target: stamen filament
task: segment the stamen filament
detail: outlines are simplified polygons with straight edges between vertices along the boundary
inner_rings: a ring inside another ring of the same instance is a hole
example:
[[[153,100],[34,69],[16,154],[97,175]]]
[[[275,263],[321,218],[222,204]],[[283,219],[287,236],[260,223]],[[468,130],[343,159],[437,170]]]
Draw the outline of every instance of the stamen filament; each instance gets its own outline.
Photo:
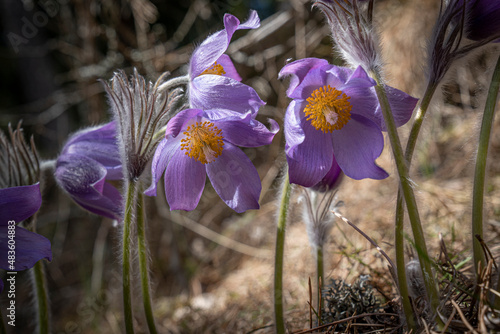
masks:
[[[224,144],[223,140],[222,131],[216,127],[213,123],[206,121],[204,123],[198,122],[189,126],[183,133],[186,137],[181,140],[181,150],[186,150],[185,154],[199,161],[203,164],[212,163],[222,152]]]

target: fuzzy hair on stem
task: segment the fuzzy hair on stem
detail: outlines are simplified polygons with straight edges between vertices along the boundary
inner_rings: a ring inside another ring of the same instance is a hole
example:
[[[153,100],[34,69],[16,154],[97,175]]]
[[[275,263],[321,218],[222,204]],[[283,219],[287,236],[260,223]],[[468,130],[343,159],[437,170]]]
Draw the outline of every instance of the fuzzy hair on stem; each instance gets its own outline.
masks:
[[[147,82],[134,68],[134,74],[128,79],[123,69],[115,73],[109,84],[103,83],[107,93],[112,113],[117,122],[118,128],[117,135],[124,168],[124,173],[131,181],[139,178],[154,154],[158,141],[155,134],[166,125],[168,121],[182,106],[179,102],[185,93],[183,89],[175,89],[170,92],[161,92],[159,88],[168,73],[161,75],[155,83]]]
[[[331,30],[331,34],[337,49],[344,59],[351,67],[356,68],[361,65],[367,72],[381,67],[381,60],[377,51],[379,42],[376,34],[372,26],[373,1],[371,0],[366,4],[360,4],[358,0],[318,0],[314,2],[313,7],[317,7],[323,12],[326,17]]]

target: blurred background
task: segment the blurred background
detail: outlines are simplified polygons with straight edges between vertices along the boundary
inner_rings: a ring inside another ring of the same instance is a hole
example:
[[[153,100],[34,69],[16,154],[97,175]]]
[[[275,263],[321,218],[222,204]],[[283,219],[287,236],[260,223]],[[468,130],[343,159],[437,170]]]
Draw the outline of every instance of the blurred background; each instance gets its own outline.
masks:
[[[257,10],[262,22],[260,29],[236,32],[228,51],[245,83],[254,87],[266,104],[258,113],[260,122],[273,117],[281,126],[288,100],[285,94],[286,84],[277,79],[278,72],[288,59],[319,57],[339,65],[343,63],[333,53],[329,30],[320,12],[305,0],[202,0],[166,1],[0,0],[1,37],[0,44],[0,129],[22,120],[26,135],[33,135],[41,157],[46,160],[55,159],[69,135],[79,129],[109,121],[110,116],[103,86],[97,79],[109,80],[117,69],[123,69],[131,75],[133,68],[153,82],[166,70],[173,76],[185,74],[192,49],[211,33],[223,28],[223,13],[231,13],[244,22],[250,9]],[[245,149],[262,179],[261,209],[237,215],[223,203],[208,183],[197,209],[191,212],[170,212],[163,195],[147,199],[153,300],[158,327],[162,333],[273,333],[272,287],[276,200],[284,158],[284,140],[281,130],[270,146]],[[422,133],[413,168],[425,230],[432,256],[438,254],[438,234],[442,233],[450,248],[463,260],[469,253],[470,193],[478,126],[490,77],[489,71],[498,54],[498,46],[483,50],[452,68],[442,90],[436,94]],[[52,309],[54,333],[122,333],[121,269],[118,244],[119,234],[115,222],[84,212],[55,186],[48,173],[45,179],[44,205],[38,215],[38,230],[52,242],[53,261],[46,266]],[[425,45],[439,8],[439,0],[376,0],[375,20],[379,29],[388,83],[416,97],[421,97],[425,82]],[[355,223],[392,256],[393,220],[397,183],[388,149],[378,161],[392,176],[384,181],[361,181],[345,180],[337,196],[344,202],[343,214]],[[376,250],[358,234],[340,221],[336,223],[325,252],[326,277],[353,282],[362,274],[369,274],[371,282],[383,302],[391,301],[394,291],[385,264]],[[286,321],[291,330],[307,328],[309,322],[308,279],[315,276],[315,261],[310,250],[301,217],[300,191],[295,191],[287,237],[285,256]],[[500,200],[500,166],[491,164],[485,215],[490,238],[499,240]],[[31,333],[35,324],[28,274],[22,274],[17,282],[19,323],[15,333]],[[496,120],[491,146],[491,162],[500,157],[500,126]],[[140,300],[140,290],[137,285],[135,293],[138,334],[146,331]],[[401,129],[402,139],[407,132],[406,127]],[[1,305],[7,296],[0,296]]]

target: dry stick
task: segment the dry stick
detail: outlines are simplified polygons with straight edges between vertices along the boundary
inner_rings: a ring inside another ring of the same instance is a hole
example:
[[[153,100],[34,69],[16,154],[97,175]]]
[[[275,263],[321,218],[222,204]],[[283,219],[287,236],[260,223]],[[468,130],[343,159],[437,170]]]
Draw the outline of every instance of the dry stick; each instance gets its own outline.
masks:
[[[464,315],[459,306],[454,300],[451,300],[451,302],[453,306],[457,311],[461,319],[464,324],[472,333],[477,334],[477,333],[467,320]]]
[[[452,313],[449,318],[442,330],[441,333],[442,334],[444,334],[451,323],[456,313],[456,309],[453,309]]]
[[[371,243],[388,262],[389,264],[389,269],[394,282],[397,282],[397,278],[396,274],[394,270],[395,267],[394,264],[387,254],[381,249],[375,241],[374,241],[367,235],[355,225],[352,223],[346,218],[339,213],[334,211],[330,211],[334,214],[339,218],[352,227],[366,239]]]
[[[334,326],[342,323],[345,322],[357,319],[372,316],[386,316],[397,317],[398,315],[399,314],[391,313],[363,313],[365,314],[361,314],[353,316],[340,320],[332,322],[328,324],[322,325],[311,329],[303,330],[298,332],[294,332],[291,334],[301,334],[310,333],[314,331],[332,326]],[[369,325],[373,325],[375,324],[371,324]]]

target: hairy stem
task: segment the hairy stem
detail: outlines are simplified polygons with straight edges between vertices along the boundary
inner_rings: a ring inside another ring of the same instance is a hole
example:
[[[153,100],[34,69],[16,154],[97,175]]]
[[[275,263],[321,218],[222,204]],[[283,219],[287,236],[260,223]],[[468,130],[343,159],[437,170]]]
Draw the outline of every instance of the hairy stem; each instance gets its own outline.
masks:
[[[122,252],[122,271],[124,318],[126,330],[126,334],[134,334],[131,290],[130,265],[130,255],[131,229],[134,216],[134,204],[136,199],[137,189],[137,182],[133,180],[128,180],[126,187],[126,200],[124,216],[123,229]]]
[[[317,262],[317,298],[318,306],[317,304],[318,320],[318,325],[322,325],[321,319],[321,315],[323,307],[322,302],[322,298],[321,289],[324,283],[324,270],[323,251],[323,247],[322,245],[317,247],[317,254],[316,258]]]
[[[409,180],[408,169],[396,127],[387,95],[378,71],[372,71],[372,76],[377,82],[375,89],[379,100],[387,130],[400,181],[401,186],[409,217],[416,247],[418,252],[428,297],[429,298],[433,314],[437,314],[437,308],[439,305],[439,296],[431,265],[431,260],[428,254],[422,227],[416,201],[410,179]]]
[[[49,316],[50,317],[48,296],[46,287],[46,283],[44,267],[43,260],[39,260],[34,266],[32,270],[33,277],[35,286],[35,291],[37,304],[38,320],[38,332],[41,334],[50,334]]]
[[[493,125],[494,113],[500,85],[500,58],[499,56],[491,81],[486,102],[480,131],[477,155],[474,178],[472,211],[472,232],[474,265],[477,273],[479,274],[479,262],[484,269],[486,264],[483,250],[479,241],[476,236],[483,238],[483,206],[486,168],[487,156],[491,131]]]
[[[291,186],[289,182],[288,172],[284,178],[278,219],[276,240],[275,263],[274,292],[275,323],[277,334],[285,334],[284,312],[283,305],[283,266],[284,256],[285,234],[286,223],[290,197],[291,190]]]
[[[395,231],[395,246],[398,282],[399,291],[402,299],[403,308],[409,329],[416,331],[416,324],[413,314],[413,310],[410,302],[405,269],[406,269],[405,258],[404,227],[404,212],[403,195],[400,187],[398,190],[396,210]],[[413,123],[408,140],[405,152],[405,157],[407,166],[411,166],[412,158],[416,143],[422,124],[424,117],[437,86],[429,84],[426,89]]]
[[[157,333],[157,331],[153,314],[150,292],[150,288],[148,264],[148,250],[145,229],[145,214],[144,201],[142,191],[142,189],[139,189],[137,197],[137,226],[138,248],[141,282],[144,310],[148,326],[150,333],[155,334]]]

